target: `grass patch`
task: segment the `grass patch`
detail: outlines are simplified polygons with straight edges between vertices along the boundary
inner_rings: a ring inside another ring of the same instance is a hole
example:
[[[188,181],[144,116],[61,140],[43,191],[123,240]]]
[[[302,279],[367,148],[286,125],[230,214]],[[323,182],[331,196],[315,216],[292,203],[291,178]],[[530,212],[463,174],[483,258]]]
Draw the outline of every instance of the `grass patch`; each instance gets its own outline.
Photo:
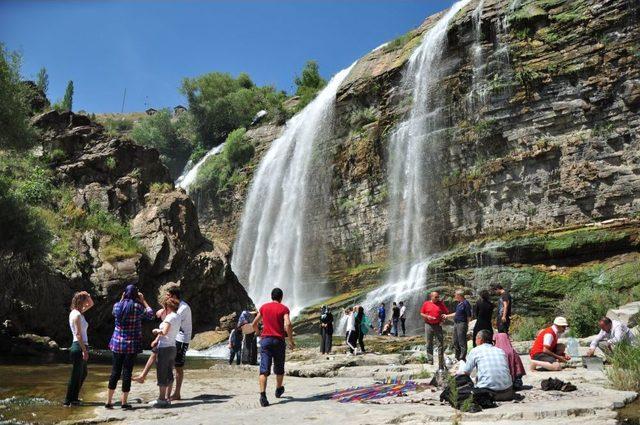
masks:
[[[536,317],[513,315],[511,323],[510,332],[514,340],[519,341],[526,341],[535,339],[539,330],[543,328],[548,322],[542,317]]]
[[[153,193],[168,193],[172,191],[174,189],[172,184],[168,183],[152,183],[150,187],[150,192]]]
[[[382,48],[383,52],[388,53],[399,49],[403,47],[415,36],[410,32],[399,36],[393,40],[389,42]]]
[[[626,296],[615,291],[608,287],[584,287],[567,294],[559,306],[559,311],[562,312],[569,322],[571,328],[578,337],[586,337],[594,334],[598,332],[598,319],[605,315],[608,309],[619,305],[623,303],[627,300]]]
[[[621,343],[616,346],[612,353],[606,358],[612,366],[605,368],[605,373],[612,387],[618,390],[640,392],[640,346],[626,343]]]

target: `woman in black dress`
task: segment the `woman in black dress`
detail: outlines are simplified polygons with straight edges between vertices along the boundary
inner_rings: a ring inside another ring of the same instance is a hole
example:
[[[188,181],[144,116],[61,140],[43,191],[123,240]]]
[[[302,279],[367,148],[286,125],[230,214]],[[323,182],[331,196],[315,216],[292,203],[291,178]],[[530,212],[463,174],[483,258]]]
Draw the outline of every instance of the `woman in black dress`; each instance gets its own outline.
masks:
[[[479,295],[479,299],[474,307],[474,316],[476,319],[476,323],[473,330],[473,344],[474,348],[476,345],[475,341],[477,333],[481,330],[486,330],[491,333],[491,337],[493,336],[492,317],[494,306],[490,300],[490,293],[486,290],[482,290]]]
[[[323,306],[321,312],[320,320],[321,346],[321,354],[330,354],[332,350],[332,346],[333,324],[334,319],[332,314],[327,306]]]

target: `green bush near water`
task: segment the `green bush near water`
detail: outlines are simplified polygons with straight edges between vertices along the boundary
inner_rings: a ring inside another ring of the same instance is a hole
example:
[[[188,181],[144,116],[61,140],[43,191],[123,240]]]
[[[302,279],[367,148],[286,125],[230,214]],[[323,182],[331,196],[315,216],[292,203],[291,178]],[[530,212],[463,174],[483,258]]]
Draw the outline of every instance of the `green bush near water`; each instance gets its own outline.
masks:
[[[584,287],[575,292],[567,294],[559,306],[559,312],[564,315],[567,319],[571,328],[576,336],[583,337],[589,336],[598,332],[598,319],[605,315],[608,309],[619,305],[626,302],[629,299],[624,295],[610,289],[611,288]]]
[[[253,157],[254,151],[254,147],[245,137],[247,131],[243,128],[239,128],[230,133],[226,140],[225,145],[221,152],[217,155],[210,156],[201,167],[195,182],[194,188],[206,191],[212,193],[216,193],[240,182],[242,178],[238,171]]]

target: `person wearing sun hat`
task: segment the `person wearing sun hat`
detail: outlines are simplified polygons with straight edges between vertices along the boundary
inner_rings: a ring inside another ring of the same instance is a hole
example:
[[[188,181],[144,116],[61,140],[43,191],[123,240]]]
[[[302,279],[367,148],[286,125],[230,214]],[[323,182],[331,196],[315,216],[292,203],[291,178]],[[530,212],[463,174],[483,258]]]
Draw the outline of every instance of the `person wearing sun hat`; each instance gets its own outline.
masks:
[[[552,326],[539,331],[530,352],[531,371],[535,371],[539,368],[552,371],[558,371],[562,369],[562,365],[572,358],[565,353],[565,345],[558,343],[559,337],[565,332],[568,327],[568,323],[566,318],[559,316],[554,319]]]

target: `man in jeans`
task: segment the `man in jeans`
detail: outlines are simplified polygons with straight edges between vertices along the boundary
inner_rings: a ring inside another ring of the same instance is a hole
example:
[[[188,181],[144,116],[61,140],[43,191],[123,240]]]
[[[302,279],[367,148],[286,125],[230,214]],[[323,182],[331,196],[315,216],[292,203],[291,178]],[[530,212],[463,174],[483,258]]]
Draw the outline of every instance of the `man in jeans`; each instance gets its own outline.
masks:
[[[266,391],[267,379],[271,372],[272,363],[277,383],[275,393],[275,398],[280,398],[285,390],[283,385],[285,357],[285,335],[288,336],[290,349],[295,349],[289,308],[282,304],[283,292],[280,288],[274,288],[271,293],[272,302],[266,303],[259,309],[259,312],[252,324],[255,331],[257,334],[259,322],[263,322],[263,329],[260,342],[260,348],[261,352],[259,385],[260,391],[260,403],[262,407],[270,406],[266,396]]]
[[[465,297],[464,292],[461,288],[455,291],[454,299],[458,302],[455,312],[445,316],[448,318],[453,318],[454,324],[453,340],[454,344],[455,356],[457,360],[466,360],[467,348],[467,341],[468,323],[472,317],[472,312],[471,305]]]
[[[439,297],[439,293],[435,291],[430,293],[430,299],[423,304],[420,313],[425,322],[425,335],[427,343],[427,352],[430,357],[431,363],[433,365],[433,341],[435,336],[438,342],[438,370],[444,370],[444,338],[441,324],[449,312],[447,308]]]
[[[510,294],[501,284],[496,284],[491,287],[499,297],[498,307],[497,322],[497,328],[499,333],[509,333],[510,321],[511,317],[512,305],[512,298]]]
[[[392,335],[397,337],[399,333],[399,329],[398,329],[400,317],[400,309],[397,305],[395,301],[392,304]]]

